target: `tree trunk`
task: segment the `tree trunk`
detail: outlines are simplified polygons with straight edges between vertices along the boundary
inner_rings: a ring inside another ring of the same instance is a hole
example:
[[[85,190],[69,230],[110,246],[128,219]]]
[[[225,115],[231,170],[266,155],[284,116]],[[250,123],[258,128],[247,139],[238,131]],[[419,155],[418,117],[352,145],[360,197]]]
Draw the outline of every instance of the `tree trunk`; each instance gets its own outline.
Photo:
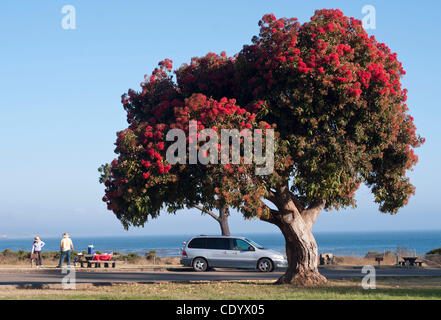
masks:
[[[277,192],[269,195],[268,199],[275,204],[278,210],[269,209],[270,213],[269,217],[260,217],[261,220],[277,225],[280,229],[285,239],[288,264],[287,270],[283,276],[279,278],[276,284],[290,284],[302,286],[319,285],[323,284],[327,282],[326,278],[319,273],[318,268],[319,257],[317,244],[312,233],[312,227],[320,212],[325,206],[326,202],[323,200],[318,200],[306,209],[302,206],[289,190],[287,186],[280,188]]]
[[[326,278],[319,273],[318,268],[319,257],[317,244],[311,230],[299,214],[296,213],[292,215],[283,215],[278,217],[276,224],[281,230],[286,242],[286,251],[288,263],[288,267],[284,275],[278,279],[277,284],[292,284],[301,286],[318,285],[326,283]]]
[[[229,208],[227,207],[222,207],[219,211],[219,218],[217,221],[219,222],[221,230],[222,235],[225,236],[230,236],[229,223],[228,225]]]
[[[219,209],[219,215],[217,216],[216,214],[200,205],[194,205],[194,207],[205,213],[209,215],[219,223],[221,230],[221,234],[226,236],[230,236],[229,224],[228,223],[229,211],[229,207],[228,206],[224,206]]]

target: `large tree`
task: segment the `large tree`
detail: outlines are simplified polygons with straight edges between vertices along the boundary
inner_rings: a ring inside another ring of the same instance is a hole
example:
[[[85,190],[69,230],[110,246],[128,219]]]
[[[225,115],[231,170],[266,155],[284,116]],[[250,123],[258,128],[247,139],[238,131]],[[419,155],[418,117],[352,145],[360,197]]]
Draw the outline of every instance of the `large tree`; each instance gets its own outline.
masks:
[[[142,92],[136,93],[132,90],[122,100],[128,112],[129,130],[119,134],[117,153],[121,154],[106,173],[106,203],[123,223],[140,225],[145,222],[148,216],[155,217],[163,205],[174,211],[185,206],[201,205],[208,208],[235,207],[247,218],[255,217],[278,226],[285,237],[289,268],[277,283],[320,284],[326,280],[317,269],[318,251],[311,229],[320,212],[355,205],[355,193],[362,182],[370,187],[382,212],[394,214],[407,203],[414,189],[405,173],[418,162],[413,150],[425,141],[416,134],[413,119],[408,113],[405,90],[401,85],[401,78],[405,73],[396,55],[386,45],[367,35],[358,19],[345,17],[340,10],[318,10],[310,21],[301,25],[296,19],[277,19],[272,15],[265,15],[259,23],[260,33],[233,58],[214,54],[192,59],[191,63],[176,70],[176,83],[167,72],[172,69],[166,60],[142,86]],[[276,130],[274,171],[270,175],[256,174],[256,165],[245,164],[243,151],[240,165],[165,165],[161,157],[164,130],[179,126],[187,131],[186,122],[195,118],[202,127],[266,129],[271,128]],[[150,180],[150,171],[142,173],[145,154],[158,160],[156,171],[162,174]],[[143,140],[150,127],[155,141]],[[185,184],[184,192],[178,189]]]

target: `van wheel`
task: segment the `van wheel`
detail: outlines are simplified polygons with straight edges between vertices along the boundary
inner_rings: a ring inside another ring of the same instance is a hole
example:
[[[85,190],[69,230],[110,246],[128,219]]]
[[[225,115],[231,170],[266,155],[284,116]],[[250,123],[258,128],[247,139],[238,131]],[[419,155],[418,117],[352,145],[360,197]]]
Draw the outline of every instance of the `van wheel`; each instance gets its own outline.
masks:
[[[199,258],[201,257],[194,259],[193,264],[193,269],[197,272],[203,272],[207,271],[208,267],[208,265],[207,261],[203,258]]]
[[[273,269],[273,264],[271,260],[267,258],[264,258],[260,259],[257,266],[259,271],[264,272],[271,272]]]

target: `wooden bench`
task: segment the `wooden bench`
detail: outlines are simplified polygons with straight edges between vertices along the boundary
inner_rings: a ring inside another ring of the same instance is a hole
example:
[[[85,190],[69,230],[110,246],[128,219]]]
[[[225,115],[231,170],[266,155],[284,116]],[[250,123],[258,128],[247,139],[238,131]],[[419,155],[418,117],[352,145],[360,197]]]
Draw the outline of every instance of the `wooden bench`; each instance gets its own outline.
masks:
[[[114,268],[116,267],[117,261],[113,260],[93,260],[94,256],[95,255],[91,255],[79,253],[75,257],[73,261],[75,267],[78,263],[83,269],[86,265],[87,268],[91,268],[93,266],[96,268],[100,268],[103,264],[104,268],[108,268],[110,265],[113,269]]]
[[[113,260],[93,260],[91,255],[77,255],[74,259],[73,264],[74,262],[74,266],[77,266],[79,264],[81,268],[88,267],[86,268],[90,268],[93,266],[96,268],[100,268],[102,264],[106,269],[110,266],[115,269],[117,261]]]
[[[424,262],[420,261],[415,261],[411,264],[405,262],[407,261],[399,261],[399,265],[403,267],[407,266],[410,267],[416,266],[421,267],[422,267],[422,263]]]
[[[108,268],[110,266],[115,269],[117,261],[111,260],[106,261],[92,260],[88,260],[86,261],[82,260],[75,262],[80,264],[81,268],[84,268],[86,264],[87,268],[91,268],[93,266],[96,268],[100,268],[102,264],[103,266],[104,264],[104,268]]]
[[[384,257],[382,256],[377,256],[376,255],[375,260],[378,264],[379,267],[381,263],[384,259]]]

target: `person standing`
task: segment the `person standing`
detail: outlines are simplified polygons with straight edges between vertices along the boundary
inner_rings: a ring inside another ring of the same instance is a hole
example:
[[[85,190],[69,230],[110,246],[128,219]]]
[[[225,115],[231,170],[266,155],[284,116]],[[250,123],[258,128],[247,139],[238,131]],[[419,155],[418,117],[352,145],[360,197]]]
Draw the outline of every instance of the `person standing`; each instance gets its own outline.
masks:
[[[31,255],[34,255],[36,259],[36,264],[37,268],[42,267],[42,249],[45,244],[45,242],[41,241],[39,237],[35,237],[31,252]]]
[[[70,267],[71,257],[71,253],[74,249],[74,247],[72,241],[69,237],[68,233],[64,233],[62,239],[60,243],[60,260],[58,265],[57,268],[61,268],[65,257],[67,257],[67,266]]]

